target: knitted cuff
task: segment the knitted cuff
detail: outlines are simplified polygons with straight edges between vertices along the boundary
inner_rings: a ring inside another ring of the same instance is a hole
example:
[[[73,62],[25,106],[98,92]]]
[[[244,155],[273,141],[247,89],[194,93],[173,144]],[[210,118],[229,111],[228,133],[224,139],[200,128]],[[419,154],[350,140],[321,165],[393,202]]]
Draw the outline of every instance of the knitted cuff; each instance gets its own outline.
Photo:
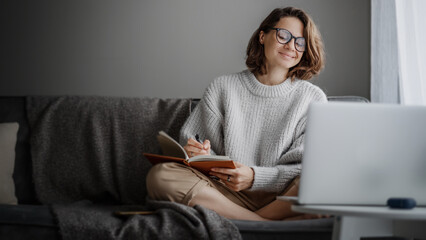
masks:
[[[253,169],[254,173],[254,179],[253,184],[250,190],[255,191],[255,190],[274,191],[276,190],[276,187],[272,180],[277,178],[278,173],[277,169],[273,168],[270,168],[253,166],[251,168]]]

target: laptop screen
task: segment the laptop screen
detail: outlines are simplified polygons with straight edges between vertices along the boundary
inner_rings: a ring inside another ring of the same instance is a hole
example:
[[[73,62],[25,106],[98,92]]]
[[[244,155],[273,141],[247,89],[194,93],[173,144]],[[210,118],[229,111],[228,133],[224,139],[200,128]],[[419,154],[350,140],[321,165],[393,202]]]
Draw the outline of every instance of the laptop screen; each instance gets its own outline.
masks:
[[[299,193],[299,203],[304,204],[376,205],[386,205],[387,199],[393,197],[407,197],[414,198],[418,205],[426,206],[426,107],[377,104],[349,103],[314,103],[309,108],[305,139],[305,149],[303,161]]]

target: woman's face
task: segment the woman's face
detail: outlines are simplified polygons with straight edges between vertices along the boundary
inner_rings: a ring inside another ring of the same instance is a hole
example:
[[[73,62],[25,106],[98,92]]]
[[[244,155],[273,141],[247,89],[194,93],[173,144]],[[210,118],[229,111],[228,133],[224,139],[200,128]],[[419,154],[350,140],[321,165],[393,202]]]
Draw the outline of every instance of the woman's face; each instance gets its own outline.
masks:
[[[279,43],[276,38],[276,30],[272,30],[265,34],[262,30],[259,35],[259,40],[262,45],[264,45],[264,51],[266,59],[266,64],[268,69],[276,67],[280,67],[284,68],[288,71],[292,67],[298,64],[302,58],[303,52],[298,52],[295,47],[294,43],[295,39],[291,39],[288,43],[284,44]],[[273,28],[283,28],[287,30],[295,37],[303,37],[304,27],[302,22],[298,18],[294,17],[282,17]]]

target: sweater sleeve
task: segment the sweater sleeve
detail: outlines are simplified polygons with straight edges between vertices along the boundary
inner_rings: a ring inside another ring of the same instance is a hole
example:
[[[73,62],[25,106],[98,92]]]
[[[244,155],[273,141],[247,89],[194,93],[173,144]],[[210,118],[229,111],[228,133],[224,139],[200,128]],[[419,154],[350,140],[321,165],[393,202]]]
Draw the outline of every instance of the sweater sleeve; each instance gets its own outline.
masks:
[[[180,145],[185,146],[189,138],[193,138],[197,133],[203,141],[208,139],[211,143],[211,154],[214,155],[218,154],[223,155],[224,154],[223,137],[223,129],[222,125],[223,117],[216,104],[217,102],[216,97],[212,91],[208,88],[200,101],[183,126],[180,132]]]
[[[306,120],[301,120],[304,122],[299,125],[298,129],[298,133],[296,138],[289,150],[282,155],[278,161],[276,166],[272,167],[265,167],[253,166],[252,168],[255,174],[255,178],[252,186],[250,190],[252,191],[261,190],[278,193],[284,190],[287,186],[296,176],[300,175],[301,169],[301,162],[303,155],[304,127]]]

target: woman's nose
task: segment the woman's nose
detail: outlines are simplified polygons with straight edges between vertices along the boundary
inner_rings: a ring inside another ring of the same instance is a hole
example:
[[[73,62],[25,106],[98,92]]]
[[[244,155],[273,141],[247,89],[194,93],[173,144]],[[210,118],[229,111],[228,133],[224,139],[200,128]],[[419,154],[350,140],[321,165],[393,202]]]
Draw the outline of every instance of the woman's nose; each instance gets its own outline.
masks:
[[[285,48],[293,51],[296,50],[295,47],[295,40],[293,37],[290,41],[285,44],[284,45]]]

